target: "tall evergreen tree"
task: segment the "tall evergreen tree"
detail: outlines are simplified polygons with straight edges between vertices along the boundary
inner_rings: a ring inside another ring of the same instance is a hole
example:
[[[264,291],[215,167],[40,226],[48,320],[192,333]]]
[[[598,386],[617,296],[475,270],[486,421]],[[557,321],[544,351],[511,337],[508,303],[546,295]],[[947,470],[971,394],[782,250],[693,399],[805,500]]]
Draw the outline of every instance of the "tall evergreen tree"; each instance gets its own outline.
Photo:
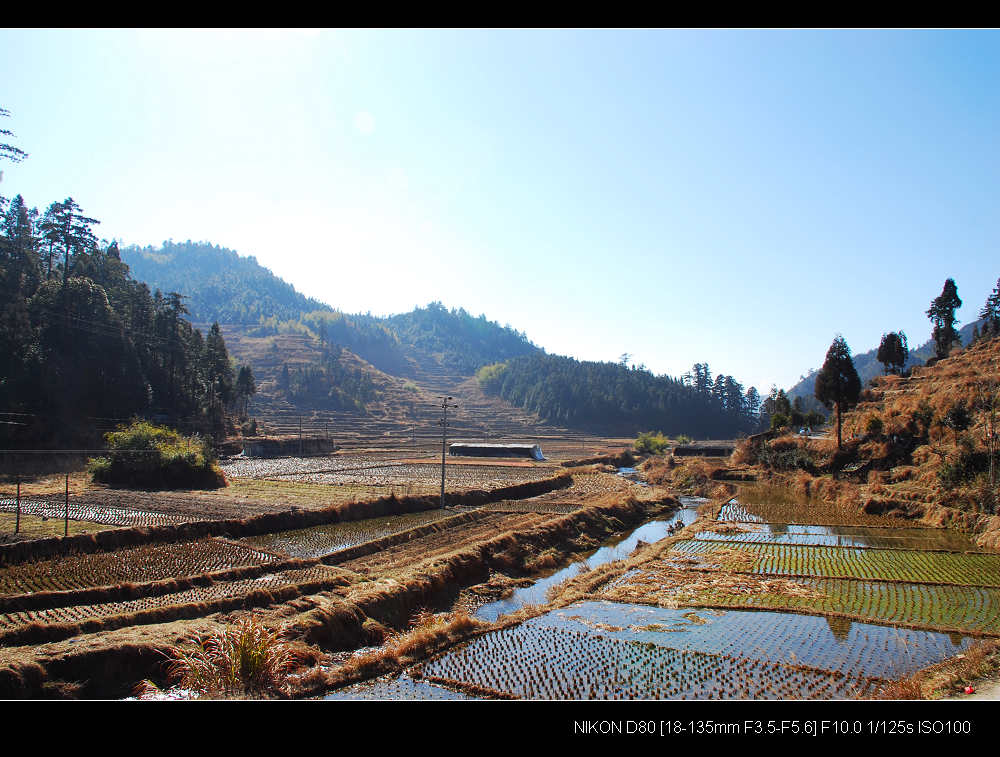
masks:
[[[993,291],[987,299],[985,304],[978,316],[985,320],[983,331],[984,335],[987,331],[987,326],[994,337],[1000,335],[1000,279],[998,279],[997,284]]]
[[[877,354],[878,361],[882,363],[884,368],[884,374],[895,373],[901,373],[904,367],[909,354],[905,332],[891,332],[883,335]]]
[[[0,159],[6,159],[15,162],[19,162],[29,155],[22,150],[12,145],[4,143],[0,143]],[[0,129],[0,137],[10,137],[14,136],[13,132],[7,129]],[[9,118],[10,114],[5,108],[0,108],[0,116]]]
[[[955,310],[963,304],[957,293],[957,287],[953,279],[949,278],[945,283],[941,294],[933,300],[929,309],[926,314],[934,325],[932,336],[935,343],[936,356],[940,359],[945,357],[949,354],[952,344],[959,340],[959,335],[953,325],[958,322],[955,317]]]
[[[842,448],[842,412],[858,402],[860,396],[861,382],[853,363],[848,345],[842,336],[838,335],[828,350],[824,364],[816,378],[815,389],[815,397],[828,408],[835,407],[838,451]]]

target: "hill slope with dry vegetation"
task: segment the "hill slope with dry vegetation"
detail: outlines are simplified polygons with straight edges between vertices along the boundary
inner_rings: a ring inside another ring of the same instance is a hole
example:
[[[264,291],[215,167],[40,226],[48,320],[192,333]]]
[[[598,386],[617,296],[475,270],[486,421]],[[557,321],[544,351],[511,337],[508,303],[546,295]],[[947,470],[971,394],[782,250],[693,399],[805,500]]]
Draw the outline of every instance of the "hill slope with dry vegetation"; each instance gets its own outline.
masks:
[[[844,447],[838,452],[834,439],[809,439],[790,434],[774,438],[763,435],[746,440],[735,452],[732,463],[757,467],[760,476],[775,484],[794,487],[800,495],[855,504],[866,512],[895,514],[980,533],[979,544],[1000,548],[1000,535],[997,418],[1000,407],[1000,339],[982,340],[932,365],[914,368],[910,377],[888,376],[875,378],[862,393],[860,403],[844,416]]]

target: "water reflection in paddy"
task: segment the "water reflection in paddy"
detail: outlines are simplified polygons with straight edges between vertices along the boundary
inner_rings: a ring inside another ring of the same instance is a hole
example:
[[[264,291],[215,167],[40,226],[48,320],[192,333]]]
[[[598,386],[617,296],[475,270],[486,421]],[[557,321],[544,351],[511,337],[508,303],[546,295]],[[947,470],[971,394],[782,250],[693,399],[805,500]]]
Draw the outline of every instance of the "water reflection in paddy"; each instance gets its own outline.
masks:
[[[609,562],[626,558],[635,550],[639,542],[654,543],[670,535],[673,531],[692,523],[697,519],[696,507],[706,500],[700,498],[684,497],[680,499],[683,507],[667,518],[650,521],[623,537],[609,542],[585,558],[540,579],[529,586],[516,589],[511,596],[484,605],[476,611],[475,616],[479,619],[494,622],[500,615],[512,613],[529,604],[545,604],[548,590],[584,570],[590,570]]]
[[[307,528],[264,534],[243,539],[244,543],[266,550],[283,553],[298,558],[314,558],[448,517],[455,513],[444,509],[435,509],[426,511],[337,523],[333,523]]]

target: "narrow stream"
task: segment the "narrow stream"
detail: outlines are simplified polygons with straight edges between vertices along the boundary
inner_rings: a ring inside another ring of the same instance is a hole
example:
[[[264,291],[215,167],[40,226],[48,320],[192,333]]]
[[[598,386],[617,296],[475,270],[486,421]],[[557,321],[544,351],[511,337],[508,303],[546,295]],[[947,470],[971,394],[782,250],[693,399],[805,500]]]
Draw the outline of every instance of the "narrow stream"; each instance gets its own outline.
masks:
[[[474,614],[477,619],[493,622],[501,615],[512,613],[529,604],[545,604],[548,590],[584,570],[591,570],[606,563],[627,558],[635,549],[639,542],[654,543],[668,536],[695,521],[697,517],[696,507],[705,499],[692,497],[680,497],[682,507],[668,518],[649,521],[628,534],[610,541],[585,558],[574,562],[526,587],[517,588],[511,596],[481,606]]]

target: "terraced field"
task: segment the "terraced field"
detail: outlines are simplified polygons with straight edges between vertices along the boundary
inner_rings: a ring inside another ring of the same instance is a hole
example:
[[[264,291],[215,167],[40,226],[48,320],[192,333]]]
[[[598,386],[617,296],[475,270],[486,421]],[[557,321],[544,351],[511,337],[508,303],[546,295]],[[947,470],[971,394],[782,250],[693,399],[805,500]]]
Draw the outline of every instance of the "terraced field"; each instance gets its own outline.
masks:
[[[717,551],[724,555],[729,570],[770,575],[799,576],[918,582],[1000,587],[1000,555],[938,552],[928,551],[793,545],[768,543],[697,540],[688,540],[676,544],[673,551],[687,555],[710,555]],[[742,564],[738,558],[746,556],[746,561]],[[740,555],[732,556],[733,550]]]
[[[811,612],[888,624],[953,632],[1000,635],[1000,589],[986,587],[830,579],[800,578],[795,583],[804,590],[800,594],[783,591],[734,591],[725,586],[713,587],[707,586],[685,596],[684,604],[694,606],[749,608]],[[655,571],[650,573],[639,572],[628,577],[633,587],[648,580],[658,583]],[[617,585],[608,588],[609,596],[614,596]]]
[[[694,538],[701,540],[714,540],[728,542],[782,543],[809,546],[834,546],[868,548],[956,551],[961,552],[981,552],[966,535],[943,529],[899,528],[895,529],[858,526],[818,526],[765,523],[742,523],[716,530],[700,531]]]
[[[717,518],[720,522],[850,526],[854,525],[863,526],[898,528],[902,525],[900,520],[891,516],[869,514],[852,507],[843,506],[835,503],[819,502],[800,503],[796,502],[784,502],[740,503],[735,500],[723,506]]]
[[[961,651],[971,640],[937,633],[856,624],[840,639],[823,618],[761,612],[711,611],[688,612],[604,602],[584,602],[478,638],[466,645],[424,665],[422,671],[429,679],[458,687],[471,685],[518,697],[570,699],[842,698],[870,694],[884,681]]]
[[[277,561],[277,557],[248,547],[217,539],[204,539],[199,541],[145,546],[88,554],[71,555],[60,558],[13,565],[0,568],[0,594],[17,594],[44,591],[57,591],[129,583],[139,583],[176,577],[197,575],[240,566],[259,565]]]
[[[427,511],[316,526],[310,528],[270,533],[246,538],[241,541],[252,547],[280,553],[299,558],[312,558],[332,553],[395,533],[443,519],[454,514],[451,510],[435,509]]]
[[[0,614],[0,633],[32,623],[50,624],[59,623],[73,623],[96,618],[102,618],[193,603],[203,603],[230,597],[239,597],[261,589],[272,589],[296,584],[328,581],[333,582],[341,573],[324,566],[304,568],[266,574],[257,578],[213,583],[207,586],[132,600],[80,605],[14,612]]]
[[[538,513],[510,514],[497,513],[488,515],[477,521],[456,529],[430,534],[397,545],[389,546],[371,554],[338,562],[336,558],[326,561],[363,575],[387,576],[423,563],[427,563],[453,552],[463,546],[491,539],[509,530],[532,528],[559,516]]]
[[[191,520],[191,517],[105,505],[96,505],[90,502],[81,502],[75,494],[70,500],[68,507],[68,516],[70,520],[85,521],[114,526],[142,526],[163,525]],[[67,516],[67,507],[65,501],[57,497],[45,498],[20,499],[21,513],[52,519],[62,519]],[[15,498],[5,497],[0,499],[0,511],[14,513],[17,509],[17,502]]]

